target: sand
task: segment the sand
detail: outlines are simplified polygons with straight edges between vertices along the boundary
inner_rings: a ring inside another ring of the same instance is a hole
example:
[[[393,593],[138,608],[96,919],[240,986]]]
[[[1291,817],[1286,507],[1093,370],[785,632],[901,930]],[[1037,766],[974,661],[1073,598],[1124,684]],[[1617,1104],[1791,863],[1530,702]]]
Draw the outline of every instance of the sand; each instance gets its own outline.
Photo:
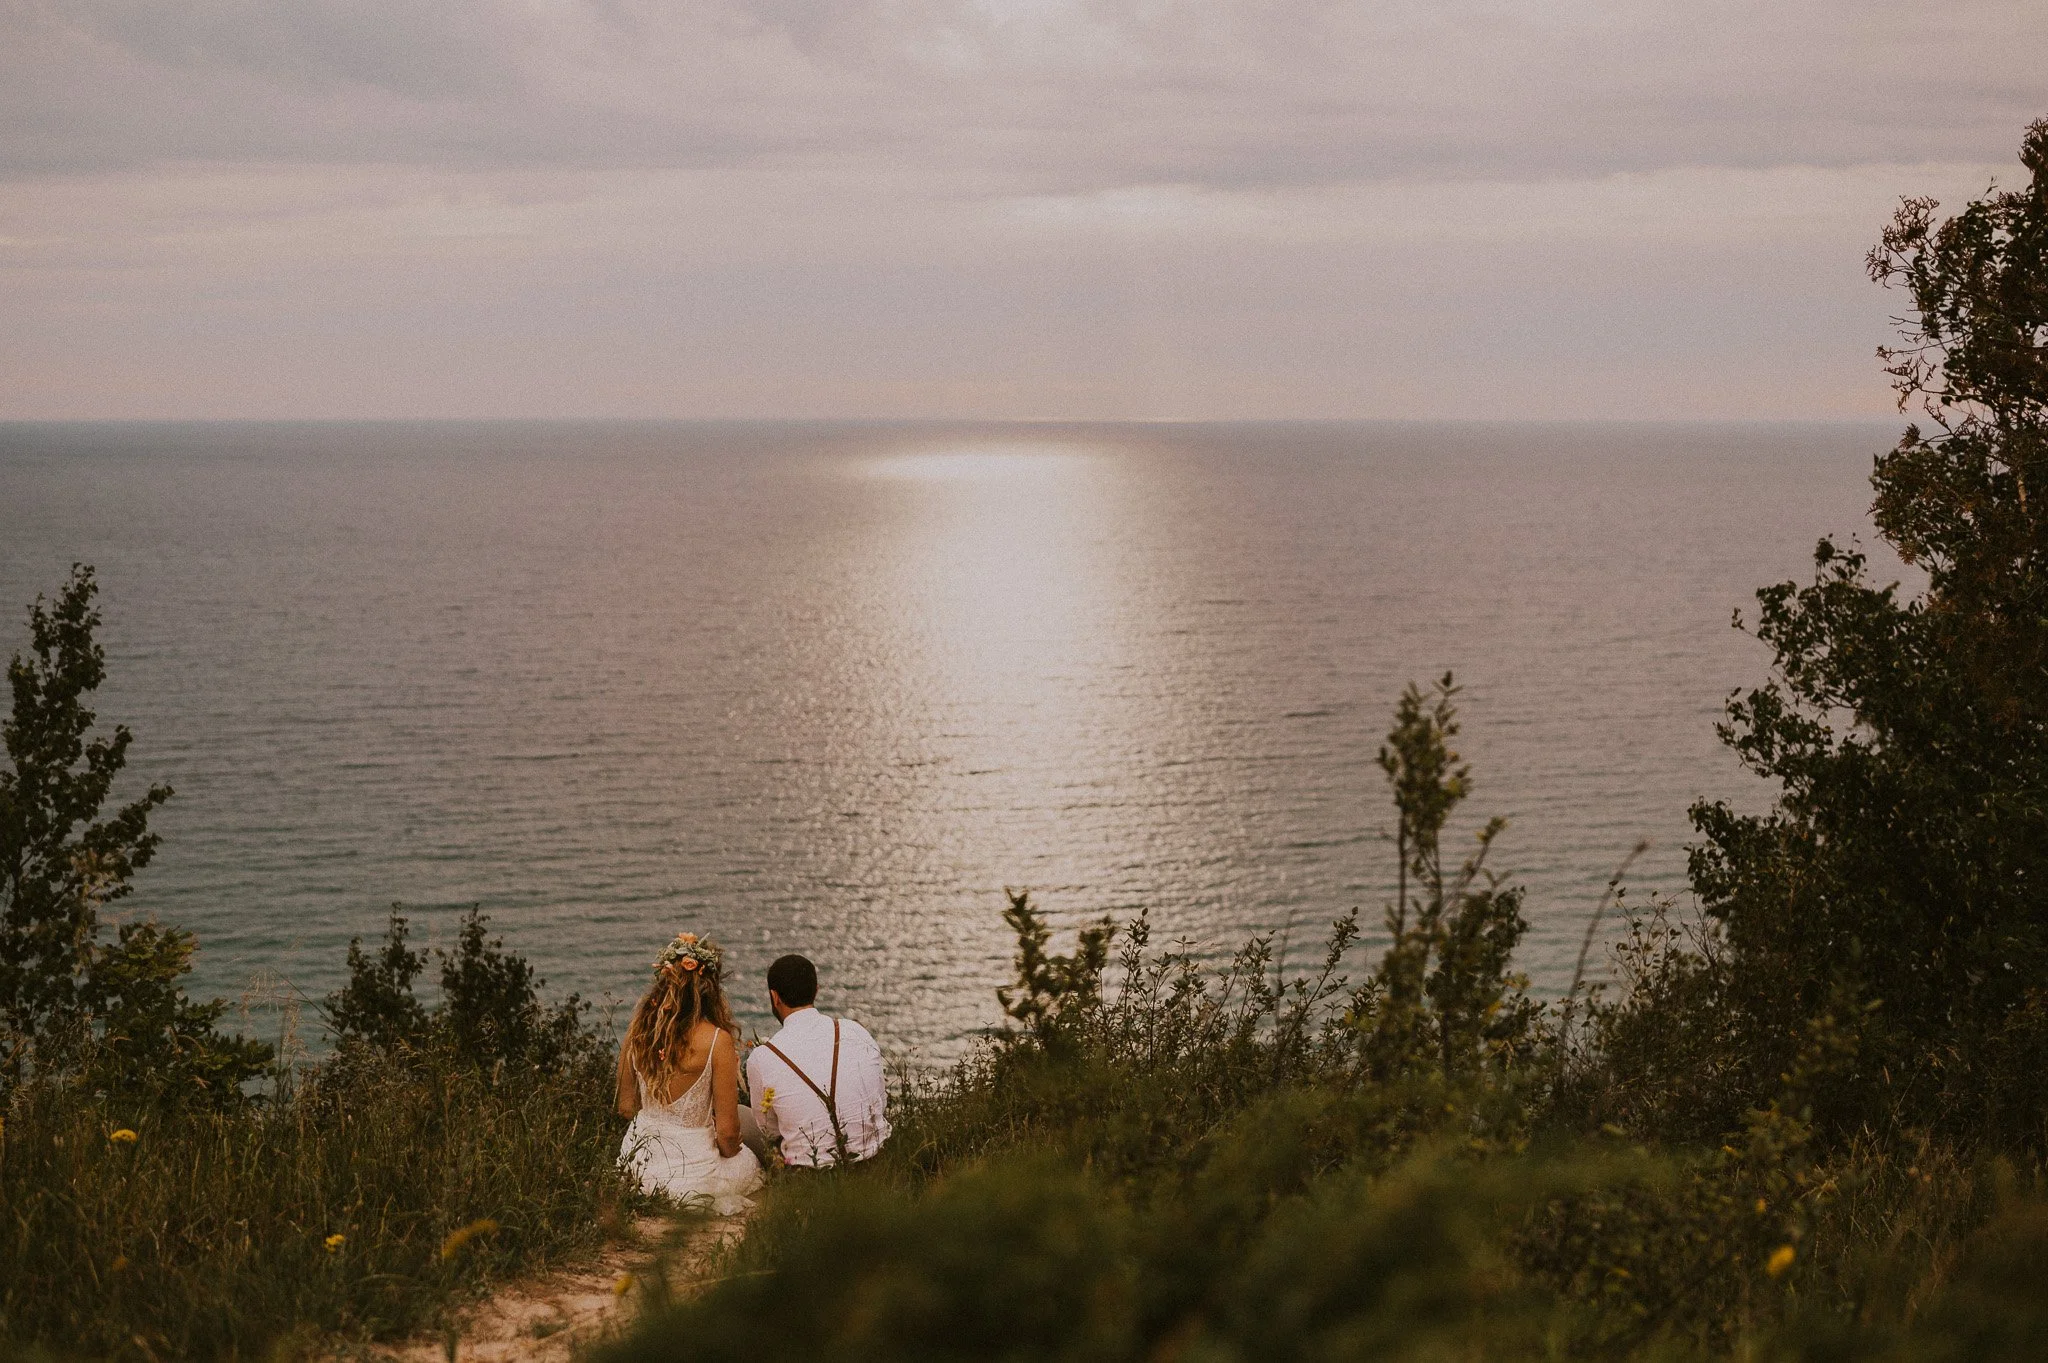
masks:
[[[743,1233],[744,1216],[674,1223],[665,1218],[643,1218],[629,1240],[609,1246],[595,1258],[556,1271],[505,1284],[461,1314],[455,1363],[569,1363],[576,1351],[630,1325],[640,1286],[664,1258],[673,1292],[687,1296],[702,1285],[702,1276],[719,1249]],[[369,1349],[368,1357],[400,1363],[445,1363],[450,1357],[447,1338],[434,1335]]]

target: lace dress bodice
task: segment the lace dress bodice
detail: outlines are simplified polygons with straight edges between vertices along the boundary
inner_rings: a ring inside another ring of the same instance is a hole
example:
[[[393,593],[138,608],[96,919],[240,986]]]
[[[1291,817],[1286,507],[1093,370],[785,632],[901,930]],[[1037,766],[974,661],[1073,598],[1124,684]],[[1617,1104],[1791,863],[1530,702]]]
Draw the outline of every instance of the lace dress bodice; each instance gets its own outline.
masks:
[[[665,1104],[654,1102],[644,1076],[634,1071],[643,1112],[683,1127],[709,1129],[712,1125],[711,1061],[708,1054],[705,1066],[695,1082],[672,1102]]]
[[[721,1217],[736,1214],[751,1205],[749,1195],[760,1187],[763,1176],[755,1153],[743,1146],[731,1157],[720,1153],[713,1128],[712,1064],[709,1055],[704,1068],[687,1090],[668,1103],[655,1102],[646,1079],[634,1071],[641,1107],[623,1137],[619,1157],[647,1193],[663,1195],[689,1205],[705,1206]]]

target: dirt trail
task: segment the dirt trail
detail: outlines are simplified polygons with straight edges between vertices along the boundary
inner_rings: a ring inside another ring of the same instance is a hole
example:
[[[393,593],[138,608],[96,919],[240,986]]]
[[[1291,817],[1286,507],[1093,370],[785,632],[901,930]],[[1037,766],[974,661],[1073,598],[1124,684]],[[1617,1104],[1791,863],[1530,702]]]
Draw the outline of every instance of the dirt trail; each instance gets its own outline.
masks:
[[[456,1363],[569,1363],[575,1351],[630,1323],[634,1293],[629,1282],[621,1289],[622,1277],[642,1275],[664,1252],[669,1264],[670,1281],[680,1295],[690,1295],[714,1254],[744,1232],[744,1215],[693,1223],[678,1242],[673,1223],[657,1216],[640,1220],[632,1242],[609,1245],[597,1258],[563,1270],[507,1284],[462,1313]],[[445,1339],[431,1336],[375,1349],[373,1357],[393,1363],[445,1363],[449,1356]]]

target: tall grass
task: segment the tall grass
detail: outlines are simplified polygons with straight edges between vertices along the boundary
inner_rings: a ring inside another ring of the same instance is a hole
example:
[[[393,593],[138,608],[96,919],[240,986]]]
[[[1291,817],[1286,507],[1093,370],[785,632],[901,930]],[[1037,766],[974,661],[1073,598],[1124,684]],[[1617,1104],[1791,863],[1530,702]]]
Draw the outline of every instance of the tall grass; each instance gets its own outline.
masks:
[[[139,1111],[50,1089],[22,1091],[8,1113],[0,1165],[0,1339],[91,1357],[198,1358],[248,1356],[326,1336],[372,1338],[422,1328],[489,1276],[578,1254],[618,1224],[627,1192],[615,1168],[618,1132],[607,1111],[605,1076],[592,1070],[492,1084],[489,1074],[436,1055],[394,1059],[363,1053],[319,1073],[265,1105],[242,1113]],[[494,1224],[445,1256],[440,1251],[451,1233],[484,1220]]]
[[[455,950],[443,956],[443,1000],[430,1011],[411,997],[427,955],[405,947],[405,920],[394,912],[385,949],[373,955],[351,947],[349,983],[324,1008],[340,1044],[323,1063],[278,1073],[272,1093],[199,1105],[172,1101],[148,1083],[106,1090],[79,1076],[51,1075],[13,1090],[0,1134],[0,1346],[43,1348],[61,1356],[207,1359],[295,1353],[449,1324],[452,1312],[490,1279],[580,1254],[623,1225],[636,1194],[616,1163],[623,1124],[613,1113],[613,1053],[574,998],[545,1008],[530,966],[486,934],[484,916],[471,912]]]

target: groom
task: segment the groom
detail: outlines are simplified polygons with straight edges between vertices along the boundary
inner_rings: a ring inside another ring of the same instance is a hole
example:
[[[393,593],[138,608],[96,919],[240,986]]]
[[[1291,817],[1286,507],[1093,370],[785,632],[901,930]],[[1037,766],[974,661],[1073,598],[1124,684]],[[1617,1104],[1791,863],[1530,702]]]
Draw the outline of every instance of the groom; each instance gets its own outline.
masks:
[[[763,1139],[779,1143],[785,1166],[817,1169],[835,1164],[842,1148],[849,1162],[867,1159],[879,1150],[892,1131],[885,1115],[886,1098],[881,1051],[871,1034],[857,1022],[823,1015],[814,1006],[818,986],[815,966],[802,955],[783,955],[771,965],[767,977],[771,1006],[781,1027],[774,1037],[755,1046],[747,1062],[749,1090]]]

